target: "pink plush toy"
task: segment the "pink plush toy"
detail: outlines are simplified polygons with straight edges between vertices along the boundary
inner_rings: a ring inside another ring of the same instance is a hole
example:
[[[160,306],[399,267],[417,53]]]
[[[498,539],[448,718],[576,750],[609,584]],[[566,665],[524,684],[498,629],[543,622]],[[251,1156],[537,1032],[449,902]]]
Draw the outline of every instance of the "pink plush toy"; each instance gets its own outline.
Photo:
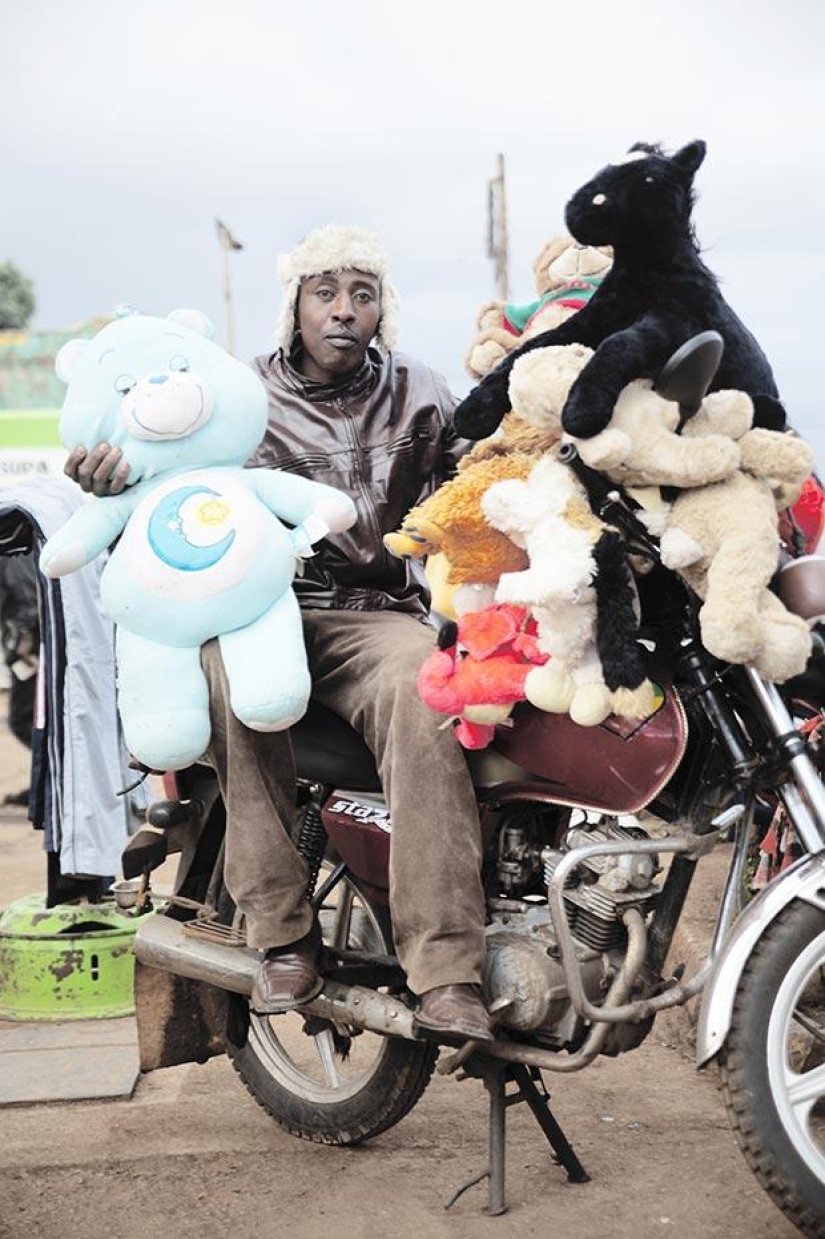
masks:
[[[419,695],[428,706],[456,721],[455,734],[465,749],[482,749],[492,740],[496,725],[507,719],[514,705],[525,698],[524,683],[530,668],[547,662],[547,656],[538,650],[535,622],[526,608],[507,604],[500,604],[462,615],[457,623],[449,622],[440,629],[437,649],[427,658],[419,673],[417,684]]]

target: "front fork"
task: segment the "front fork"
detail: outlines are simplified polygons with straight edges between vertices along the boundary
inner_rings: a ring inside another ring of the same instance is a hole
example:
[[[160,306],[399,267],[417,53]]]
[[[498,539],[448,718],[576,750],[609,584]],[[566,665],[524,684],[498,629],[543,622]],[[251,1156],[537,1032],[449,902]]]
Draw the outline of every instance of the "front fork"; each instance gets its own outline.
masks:
[[[774,738],[773,745],[780,769],[787,771],[789,778],[779,784],[777,791],[807,853],[765,887],[736,920],[730,933],[717,934],[717,950],[712,971],[703,994],[697,1032],[697,1064],[704,1067],[724,1046],[731,1025],[734,1003],[743,971],[766,930],[787,906],[796,901],[810,902],[825,909],[825,795],[818,770],[809,755],[805,739],[797,728],[776,686],[764,680],[751,668],[745,668],[746,675],[767,719]]]
[[[752,668],[744,668],[755,694],[761,705],[773,731],[775,750],[793,776],[793,782],[782,783],[779,793],[801,841],[808,852],[815,855],[825,847],[825,794],[819,774],[809,755],[805,739],[796,727],[776,686],[764,680]]]
[[[786,771],[791,777],[778,783],[777,790],[804,846],[809,853],[816,854],[825,847],[825,794],[818,770],[810,758],[806,741],[796,726],[776,686],[765,680],[751,667],[743,667],[744,672],[767,721],[773,737],[772,750],[773,763],[782,776]],[[733,783],[742,792],[753,792],[762,762],[761,756],[757,754],[726,694],[719,689],[719,677],[715,674],[701,645],[692,633],[684,638],[681,646],[680,669],[684,679],[700,702],[726,754]]]

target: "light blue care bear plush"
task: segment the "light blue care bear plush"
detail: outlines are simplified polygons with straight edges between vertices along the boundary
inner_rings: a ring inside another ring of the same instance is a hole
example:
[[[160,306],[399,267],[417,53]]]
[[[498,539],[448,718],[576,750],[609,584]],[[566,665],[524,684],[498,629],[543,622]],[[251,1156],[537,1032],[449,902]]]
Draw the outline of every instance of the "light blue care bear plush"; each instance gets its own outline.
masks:
[[[161,320],[126,309],[90,341],[70,340],[56,356],[56,374],[69,385],[59,425],[63,445],[93,447],[101,441],[120,447],[131,468],[128,487],[122,494],[88,501],[44,546],[39,565],[48,577],[59,577],[82,567],[119,538],[101,577],[101,601],[117,627],[118,702],[128,750],[152,769],[181,769],[203,755],[211,735],[207,684],[200,665],[200,645],[217,635],[230,687],[232,710],[243,723],[257,731],[284,730],[303,716],[311,690],[299,610],[292,586],[297,561],[320,537],[349,528],[357,517],[351,499],[339,491],[290,473],[242,467],[264,435],[267,419],[267,396],[258,376],[211,341],[212,325],[199,311],[178,310]]]

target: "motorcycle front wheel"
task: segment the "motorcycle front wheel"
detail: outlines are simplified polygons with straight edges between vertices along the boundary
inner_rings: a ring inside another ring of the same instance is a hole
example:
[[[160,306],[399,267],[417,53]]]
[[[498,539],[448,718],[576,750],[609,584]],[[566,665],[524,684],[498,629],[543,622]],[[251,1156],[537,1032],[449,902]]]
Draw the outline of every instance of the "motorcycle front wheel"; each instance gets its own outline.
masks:
[[[720,1058],[723,1095],[738,1141],[752,1170],[781,1210],[811,1239],[825,1239],[825,913],[815,906],[798,901],[790,905],[767,929],[744,969],[736,997],[730,1031]]]
[[[276,1016],[261,1016],[251,1013],[247,1038],[242,1046],[227,1044],[228,1055],[250,1093],[275,1121],[294,1136],[321,1143],[343,1145],[360,1143],[390,1128],[410,1111],[425,1090],[434,1068],[438,1050],[432,1045],[363,1032],[350,1036],[348,1031],[294,1012]],[[393,950],[387,909],[366,899],[351,879],[344,877],[318,914],[325,943],[339,947],[389,955]]]

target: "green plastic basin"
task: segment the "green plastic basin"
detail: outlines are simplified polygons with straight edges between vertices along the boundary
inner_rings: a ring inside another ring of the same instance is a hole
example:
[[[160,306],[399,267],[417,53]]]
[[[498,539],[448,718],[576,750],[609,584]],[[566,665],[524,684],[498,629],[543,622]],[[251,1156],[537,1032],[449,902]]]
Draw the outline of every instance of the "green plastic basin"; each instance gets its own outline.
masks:
[[[151,911],[137,918],[123,914],[113,903],[60,905],[46,909],[43,895],[31,895],[13,902],[0,916],[0,1018],[11,1020],[63,1020],[122,1017],[134,1013],[133,980],[135,964],[131,946],[137,928]]]

